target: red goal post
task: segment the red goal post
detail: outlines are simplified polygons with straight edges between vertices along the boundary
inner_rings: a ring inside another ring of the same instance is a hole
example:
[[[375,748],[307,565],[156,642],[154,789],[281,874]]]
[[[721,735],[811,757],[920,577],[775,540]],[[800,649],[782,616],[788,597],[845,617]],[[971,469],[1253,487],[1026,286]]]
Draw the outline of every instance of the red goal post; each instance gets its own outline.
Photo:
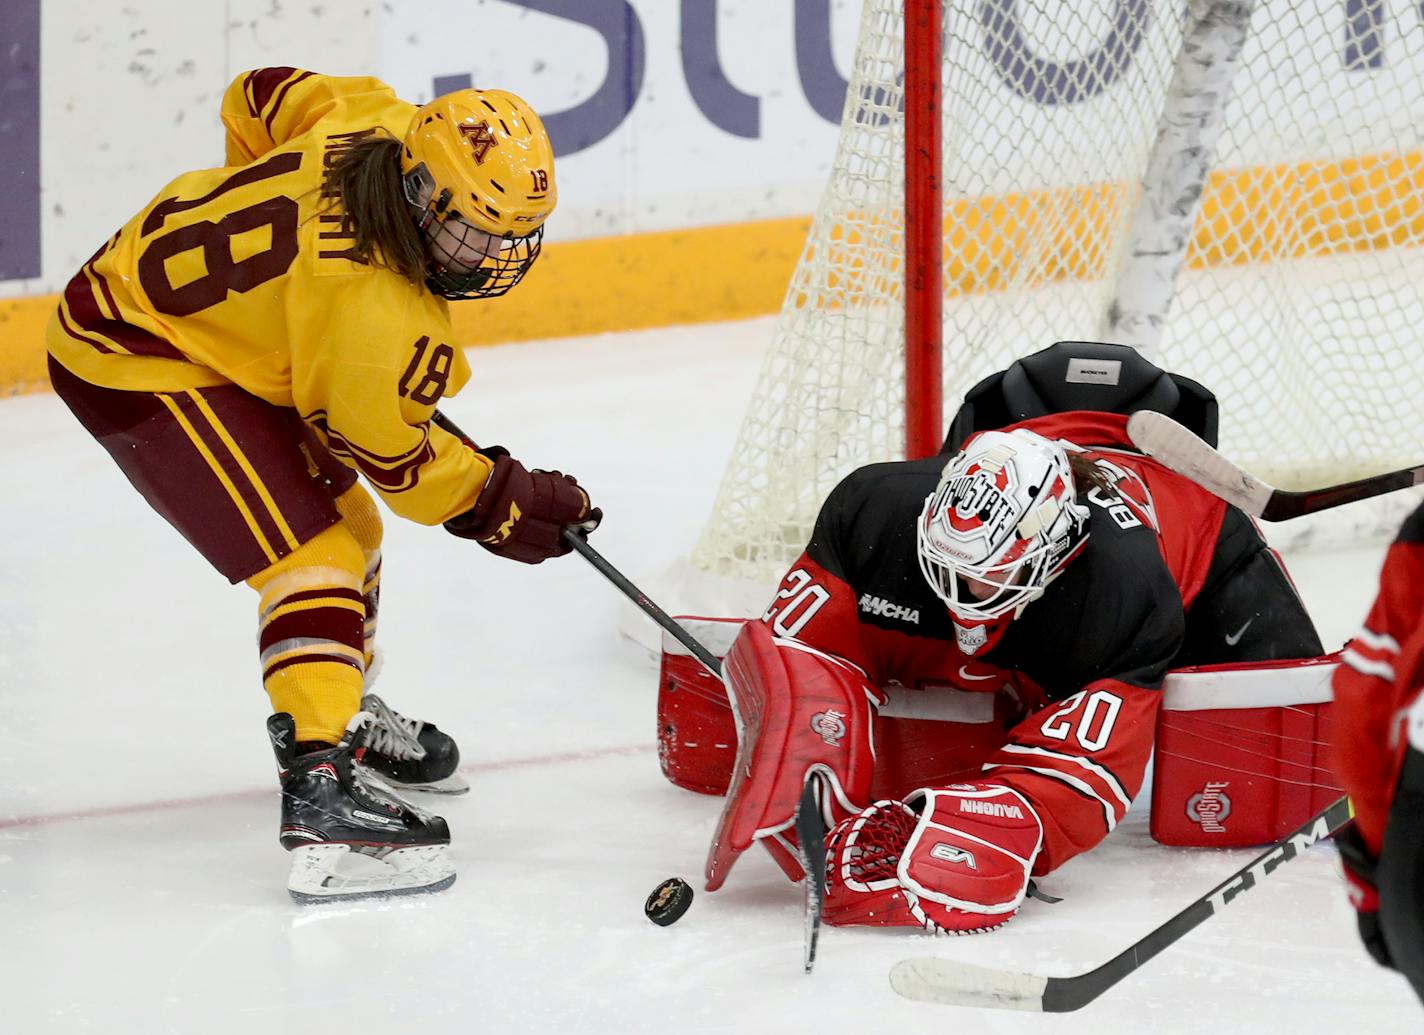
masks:
[[[707,614],[750,614],[806,543],[820,503],[845,473],[864,463],[932,453],[965,390],[985,376],[1057,340],[1104,340],[1136,345],[1156,363],[1207,385],[1221,402],[1221,449],[1238,464],[1282,488],[1338,482],[1418,461],[1424,352],[1424,17],[1406,0],[1295,0],[865,0],[835,161],[709,519],[668,600],[674,609]],[[1401,492],[1374,509],[1364,503],[1316,518],[1273,527],[1276,542],[1389,534],[1412,501]],[[741,587],[715,602],[714,585]]]

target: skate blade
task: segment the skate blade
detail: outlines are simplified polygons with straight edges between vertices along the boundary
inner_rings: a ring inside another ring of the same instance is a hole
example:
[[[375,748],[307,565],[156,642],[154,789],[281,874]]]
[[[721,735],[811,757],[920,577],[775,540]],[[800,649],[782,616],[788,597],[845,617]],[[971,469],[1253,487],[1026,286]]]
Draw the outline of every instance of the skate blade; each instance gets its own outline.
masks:
[[[346,844],[321,844],[294,849],[287,887],[292,898],[302,904],[438,892],[450,887],[457,877],[446,845],[413,846],[393,850],[378,856],[356,851]]]

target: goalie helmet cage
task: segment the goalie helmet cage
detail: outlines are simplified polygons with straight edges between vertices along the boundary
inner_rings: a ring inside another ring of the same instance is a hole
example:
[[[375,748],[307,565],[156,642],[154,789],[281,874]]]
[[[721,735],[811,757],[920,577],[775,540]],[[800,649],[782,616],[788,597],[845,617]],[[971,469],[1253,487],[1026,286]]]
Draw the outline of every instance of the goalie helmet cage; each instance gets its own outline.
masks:
[[[1424,319],[1424,152],[1424,13],[1413,3],[1376,0],[969,0],[865,0],[835,161],[714,505],[681,587],[729,580],[760,587],[741,601],[759,600],[806,544],[821,501],[842,476],[864,463],[933,452],[949,413],[977,380],[1057,340],[1103,340],[1135,345],[1157,364],[1203,383],[1221,399],[1221,450],[1241,466],[1278,485],[1323,484],[1418,462]],[[1410,502],[1386,498],[1385,509],[1362,504],[1320,518],[1280,526],[1296,540],[1390,534]],[[906,412],[922,416],[907,434]]]

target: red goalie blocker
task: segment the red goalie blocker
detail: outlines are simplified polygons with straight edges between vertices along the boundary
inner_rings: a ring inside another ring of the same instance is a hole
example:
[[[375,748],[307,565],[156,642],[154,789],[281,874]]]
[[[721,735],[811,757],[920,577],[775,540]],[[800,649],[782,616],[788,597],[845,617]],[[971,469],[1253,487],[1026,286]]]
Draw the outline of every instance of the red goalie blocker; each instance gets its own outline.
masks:
[[[1276,842],[1343,793],[1327,762],[1330,728],[1330,680],[1339,654],[1310,659],[1212,666],[1176,671],[1168,675],[1157,726],[1150,833],[1160,843],[1182,846],[1245,846]],[[973,694],[949,688],[890,688],[875,724],[876,762],[870,797],[899,799],[918,787],[947,785],[953,775],[973,769],[1004,742],[1009,728],[1037,702],[1016,700],[1026,689]],[[664,638],[657,714],[661,770],[673,784],[700,793],[724,796],[729,786],[738,744],[735,723],[723,684],[669,636]],[[679,618],[716,656],[723,656],[743,623],[739,620]]]
[[[1176,670],[1168,675],[1158,719],[1151,816],[1151,835],[1162,844],[1190,846],[1249,846],[1279,841],[1344,793],[1338,778],[1329,767],[1331,678],[1339,660],[1338,652],[1321,658],[1208,666]]]

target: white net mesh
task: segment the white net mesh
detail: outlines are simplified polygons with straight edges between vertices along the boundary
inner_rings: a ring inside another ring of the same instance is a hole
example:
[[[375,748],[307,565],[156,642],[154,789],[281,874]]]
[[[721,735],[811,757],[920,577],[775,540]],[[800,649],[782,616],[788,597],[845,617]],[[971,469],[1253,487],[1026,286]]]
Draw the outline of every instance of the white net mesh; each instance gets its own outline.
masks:
[[[1160,236],[1171,236],[1174,200],[1142,187],[1159,134],[1171,118],[1174,75],[1187,38],[1189,69],[1202,63],[1196,25],[1236,13],[1247,32],[1230,85],[1188,99],[1187,108],[1227,95],[1216,153],[1190,224],[1180,220],[1185,253],[1151,359],[1214,390],[1220,400],[1222,452],[1269,482],[1289,487],[1340,481],[1418,461],[1424,303],[1424,153],[1424,24],[1414,4],[1376,0],[1237,3],[1171,0],[949,0],[944,14],[943,115],[945,424],[974,382],[1057,340],[1112,340],[1106,314],[1152,234],[1127,242],[1140,197]],[[772,582],[804,546],[821,500],[844,474],[860,464],[899,457],[903,449],[903,217],[902,17],[899,0],[867,0],[835,164],[708,525],[692,556],[695,568],[755,581]],[[1352,534],[1387,529],[1400,504],[1385,516],[1348,507],[1336,512]]]

